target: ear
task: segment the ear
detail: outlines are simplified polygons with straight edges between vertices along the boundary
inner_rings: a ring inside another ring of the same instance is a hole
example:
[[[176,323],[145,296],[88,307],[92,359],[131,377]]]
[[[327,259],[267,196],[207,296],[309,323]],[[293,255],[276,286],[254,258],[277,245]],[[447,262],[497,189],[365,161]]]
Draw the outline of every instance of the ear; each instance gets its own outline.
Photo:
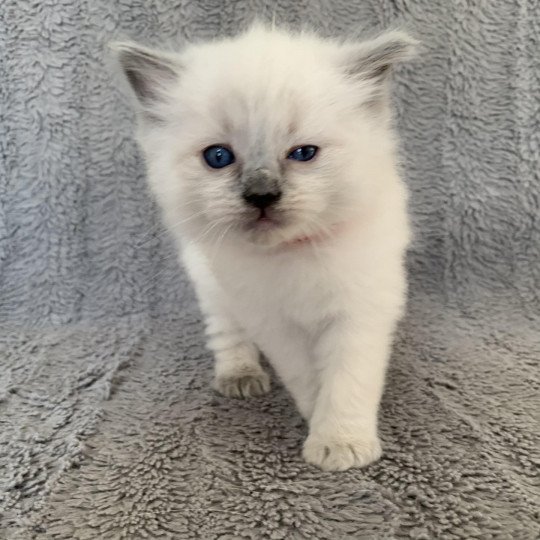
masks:
[[[345,56],[344,60],[346,73],[349,77],[367,82],[381,87],[391,71],[392,67],[398,63],[414,57],[419,42],[414,39],[404,32],[398,31],[392,31],[381,35],[375,39],[356,45],[345,46]]]
[[[181,69],[179,63],[174,55],[150,49],[131,42],[115,42],[110,44],[111,49],[115,52],[124,74],[140,104],[146,109],[163,101],[166,96],[167,89],[179,79]]]

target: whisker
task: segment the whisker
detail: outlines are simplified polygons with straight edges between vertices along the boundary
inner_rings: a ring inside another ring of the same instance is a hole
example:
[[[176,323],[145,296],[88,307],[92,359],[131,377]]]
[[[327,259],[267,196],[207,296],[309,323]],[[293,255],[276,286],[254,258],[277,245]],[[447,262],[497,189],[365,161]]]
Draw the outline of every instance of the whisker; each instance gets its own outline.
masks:
[[[162,225],[163,230],[162,230],[157,234],[155,234],[158,230],[149,232],[142,238],[148,238],[148,236],[153,235],[151,239],[147,239],[136,246],[137,247],[142,247],[144,244],[149,242],[153,239],[158,239],[185,223],[197,218],[205,213],[205,211],[201,211],[191,215],[187,218],[181,220],[173,224],[168,226]]]
[[[221,235],[216,242],[213,251],[211,258],[211,266],[212,266],[214,262],[218,252],[219,244],[223,245],[226,236],[234,225],[234,222],[231,222],[223,231]]]
[[[210,225],[206,227],[200,235],[196,238],[190,241],[190,244],[198,243],[202,240],[216,227],[225,223],[227,222],[223,219],[221,219],[214,222],[210,223]]]

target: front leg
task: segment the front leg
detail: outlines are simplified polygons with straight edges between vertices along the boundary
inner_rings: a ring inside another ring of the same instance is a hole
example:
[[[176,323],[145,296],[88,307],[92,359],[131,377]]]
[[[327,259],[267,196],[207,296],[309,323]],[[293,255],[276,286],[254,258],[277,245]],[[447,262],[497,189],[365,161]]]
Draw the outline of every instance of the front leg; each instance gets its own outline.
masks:
[[[312,416],[319,387],[308,345],[301,336],[286,328],[281,328],[275,332],[279,338],[273,343],[269,343],[267,349],[270,361],[282,382],[293,398],[297,408],[302,417],[308,421]]]
[[[262,395],[268,392],[270,388],[270,378],[260,364],[260,353],[257,347],[246,338],[243,332],[228,316],[213,314],[206,317],[208,343],[208,347],[213,351],[215,359],[215,373],[212,387],[220,393],[228,397],[239,397],[244,398]]]
[[[187,244],[183,250],[183,260],[195,287],[201,310],[205,317],[208,348],[213,352],[215,359],[215,372],[212,386],[218,392],[228,397],[241,397],[245,398],[265,394],[270,390],[270,378],[260,364],[260,353],[257,347],[248,339],[243,330],[230,313],[226,296],[214,277],[207,263],[206,257],[192,244]]]
[[[377,431],[378,410],[384,384],[385,373],[390,350],[395,321],[380,321],[375,325],[372,320],[368,323],[335,322],[321,338],[316,348],[316,354],[320,375],[320,389],[310,423],[309,436],[305,442],[303,454],[306,461],[327,470],[345,470],[351,467],[363,467],[381,457],[381,447]]]

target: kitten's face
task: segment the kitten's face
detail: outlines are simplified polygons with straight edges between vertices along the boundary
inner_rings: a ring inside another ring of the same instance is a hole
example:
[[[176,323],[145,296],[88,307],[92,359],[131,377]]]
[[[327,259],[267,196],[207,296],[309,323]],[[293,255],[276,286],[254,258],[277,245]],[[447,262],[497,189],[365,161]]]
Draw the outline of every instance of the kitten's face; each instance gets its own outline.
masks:
[[[341,46],[311,37],[297,37],[258,28],[234,40],[193,47],[178,56],[166,56],[124,45],[122,63],[142,105],[141,141],[147,153],[151,185],[165,211],[167,224],[180,227],[188,236],[201,241],[217,242],[226,237],[272,247],[302,237],[327,233],[369,205],[376,168],[384,167],[390,147],[383,90],[386,69],[393,60],[404,55],[412,45],[402,34],[391,34],[385,39],[358,46]]]

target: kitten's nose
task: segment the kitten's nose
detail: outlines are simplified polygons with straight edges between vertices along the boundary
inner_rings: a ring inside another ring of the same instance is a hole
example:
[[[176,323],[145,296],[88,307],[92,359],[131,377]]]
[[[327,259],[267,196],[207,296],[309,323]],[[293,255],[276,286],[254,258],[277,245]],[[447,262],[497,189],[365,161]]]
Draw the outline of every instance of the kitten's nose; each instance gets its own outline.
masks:
[[[252,193],[248,191],[244,191],[243,196],[244,200],[250,205],[262,210],[267,208],[278,201],[281,197],[281,191],[275,191],[263,193]]]
[[[251,206],[258,208],[262,210],[278,202],[282,195],[277,179],[270,174],[265,170],[260,169],[248,173],[244,179],[244,189],[242,195],[245,202]]]

